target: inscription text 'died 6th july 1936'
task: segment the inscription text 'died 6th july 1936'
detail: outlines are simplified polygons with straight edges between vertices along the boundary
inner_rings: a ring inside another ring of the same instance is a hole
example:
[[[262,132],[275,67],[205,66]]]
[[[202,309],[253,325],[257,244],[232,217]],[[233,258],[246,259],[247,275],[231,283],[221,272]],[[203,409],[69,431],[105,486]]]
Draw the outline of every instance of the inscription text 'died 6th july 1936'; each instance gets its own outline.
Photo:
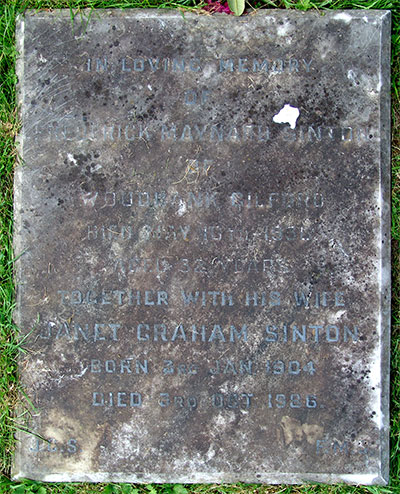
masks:
[[[104,10],[71,19],[69,11],[29,12],[18,22],[18,69],[22,127],[19,142],[23,164],[17,168],[15,198],[17,305],[15,317],[30,350],[20,358],[21,379],[35,408],[19,438],[13,476],[54,481],[197,482],[233,482],[298,483],[307,481],[385,484],[388,471],[389,207],[388,149],[390,13],[383,11],[310,12],[264,11],[238,18],[223,15],[201,16],[171,12]]]

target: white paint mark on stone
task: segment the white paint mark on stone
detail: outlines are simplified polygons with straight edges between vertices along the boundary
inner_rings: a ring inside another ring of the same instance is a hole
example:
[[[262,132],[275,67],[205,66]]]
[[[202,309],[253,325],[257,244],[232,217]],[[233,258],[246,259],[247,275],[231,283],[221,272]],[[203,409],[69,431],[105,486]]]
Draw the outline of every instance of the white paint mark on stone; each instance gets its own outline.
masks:
[[[207,78],[211,77],[214,74],[215,70],[214,66],[210,64],[207,64],[203,69],[203,76]]]
[[[289,22],[285,22],[284,24],[278,26],[277,29],[277,35],[280,36],[285,36],[287,35],[290,28],[290,24]]]
[[[83,366],[81,363],[81,372],[72,376],[71,375],[71,379],[77,379],[85,375],[89,368],[88,366],[82,369]]]
[[[381,389],[380,385],[381,381],[381,346],[379,343],[374,350],[370,358],[370,368],[369,366],[370,374],[369,374],[371,390],[373,394],[373,399],[371,405],[371,412],[374,412],[373,416],[373,420],[379,428],[383,427],[383,419],[381,411],[381,400],[380,402]],[[378,324],[380,325],[381,321],[380,322],[381,317],[379,316]]]
[[[299,109],[295,107],[290,106],[290,104],[285,104],[283,108],[279,112],[279,113],[273,116],[273,121],[280,124],[287,123],[289,124],[291,129],[295,129],[296,125],[297,118],[299,117],[300,113]]]
[[[102,167],[102,165],[98,164],[94,165],[96,166],[90,168],[90,172],[93,173],[101,169]]]
[[[119,243],[118,241],[113,241],[111,245],[111,250],[113,254],[116,258],[122,257],[124,252],[122,247]],[[114,233],[110,227],[108,230],[108,231],[110,235],[114,235],[118,233],[115,232]]]
[[[45,63],[47,62],[47,59],[45,57],[44,58],[42,54],[39,54],[39,58],[40,62]]]
[[[371,474],[349,474],[347,475],[341,475],[341,479],[342,479],[346,482],[352,483],[353,484],[370,485],[374,483],[376,478],[380,476],[379,475]]]
[[[97,192],[93,193],[94,192],[90,192],[88,193],[82,194],[81,198],[85,206],[89,206],[94,207],[98,194]]]
[[[372,411],[375,412],[373,417],[374,421],[380,428],[384,428],[384,417],[381,408],[381,386],[380,388],[381,379],[382,359],[381,361],[382,347],[382,312],[378,311],[376,330],[377,331],[378,341],[372,354],[369,361],[370,367],[370,379],[371,393],[372,397],[371,402]],[[388,280],[388,272],[381,266],[378,276],[379,284],[379,292],[383,298],[385,289],[390,283],[390,277]],[[378,210],[381,216],[384,205],[381,181],[379,182],[378,187],[374,194]],[[378,251],[380,252],[380,258],[383,259],[383,242],[382,229],[380,229],[376,239]]]
[[[150,91],[152,91],[152,87],[149,83],[147,86]]]
[[[376,88],[376,92],[379,93],[380,93],[382,86],[382,79],[380,71],[379,74],[379,78]]]
[[[341,318],[342,316],[346,314],[346,310],[342,310],[337,312],[331,317],[336,321],[334,322],[338,322]]]
[[[180,200],[179,202],[178,215],[181,216],[185,213],[187,209],[186,204],[183,200]]]
[[[352,16],[344,12],[342,12],[333,16],[333,19],[342,21],[346,23],[350,23],[352,19]]]
[[[347,74],[348,79],[352,82],[353,85],[357,85],[357,79],[356,74],[352,71],[354,70],[349,70]]]
[[[78,165],[77,161],[71,153],[68,153],[67,156],[69,160],[77,166]]]
[[[350,257],[344,249],[342,243],[338,240],[333,238],[329,240],[329,245],[331,248],[335,248],[347,257]]]
[[[367,23],[369,22],[368,18],[369,17],[365,16],[364,15],[363,20],[366,24]]]
[[[211,444],[206,454],[207,460],[211,460],[215,455],[216,454],[214,449],[212,445]]]

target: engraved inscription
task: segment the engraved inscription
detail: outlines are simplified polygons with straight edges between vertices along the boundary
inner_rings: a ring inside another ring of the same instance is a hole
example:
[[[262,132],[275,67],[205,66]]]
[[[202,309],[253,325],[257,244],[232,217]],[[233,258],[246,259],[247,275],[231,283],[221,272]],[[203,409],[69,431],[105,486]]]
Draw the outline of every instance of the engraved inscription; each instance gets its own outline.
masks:
[[[388,183],[383,161],[388,127],[384,94],[389,84],[380,69],[384,57],[382,42],[389,32],[384,11],[327,11],[324,16],[294,11],[259,12],[243,18],[129,10],[99,12],[84,23],[84,13],[71,21],[69,12],[27,13],[19,29],[23,166],[16,171],[16,245],[17,322],[30,350],[21,357],[21,379],[35,409],[18,435],[17,476],[46,480],[182,483],[257,482],[383,482],[383,426],[387,413],[382,392],[386,328],[387,294],[386,252]]]

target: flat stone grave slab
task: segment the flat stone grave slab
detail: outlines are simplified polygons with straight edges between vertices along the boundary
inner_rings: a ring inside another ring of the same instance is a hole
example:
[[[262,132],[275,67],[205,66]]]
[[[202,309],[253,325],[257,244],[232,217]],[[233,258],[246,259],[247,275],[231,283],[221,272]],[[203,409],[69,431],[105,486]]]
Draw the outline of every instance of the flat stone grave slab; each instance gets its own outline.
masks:
[[[381,484],[388,480],[389,278],[389,91],[390,13],[386,11],[333,11],[327,12],[261,11],[238,18],[225,15],[201,15],[168,11],[103,10],[77,13],[72,21],[69,11],[29,12],[18,21],[19,93],[22,127],[19,139],[21,163],[17,168],[15,194],[16,322],[26,337],[20,363],[21,379],[32,405],[24,432],[19,431],[14,476],[52,481],[225,482],[301,483],[306,481]]]

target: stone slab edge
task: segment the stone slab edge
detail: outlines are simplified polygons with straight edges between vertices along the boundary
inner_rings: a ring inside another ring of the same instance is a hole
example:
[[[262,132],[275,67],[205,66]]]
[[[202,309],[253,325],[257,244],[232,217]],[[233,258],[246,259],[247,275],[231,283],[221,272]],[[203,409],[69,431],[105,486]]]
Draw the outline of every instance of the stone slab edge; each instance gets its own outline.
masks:
[[[380,120],[381,182],[381,268],[380,293],[381,301],[381,408],[382,423],[381,428],[381,467],[382,483],[389,483],[390,431],[390,359],[391,337],[391,242],[391,132],[390,127],[391,103],[390,92],[391,84],[390,71],[391,49],[391,11],[383,11],[380,47],[381,65],[381,78],[382,84],[380,96]]]

